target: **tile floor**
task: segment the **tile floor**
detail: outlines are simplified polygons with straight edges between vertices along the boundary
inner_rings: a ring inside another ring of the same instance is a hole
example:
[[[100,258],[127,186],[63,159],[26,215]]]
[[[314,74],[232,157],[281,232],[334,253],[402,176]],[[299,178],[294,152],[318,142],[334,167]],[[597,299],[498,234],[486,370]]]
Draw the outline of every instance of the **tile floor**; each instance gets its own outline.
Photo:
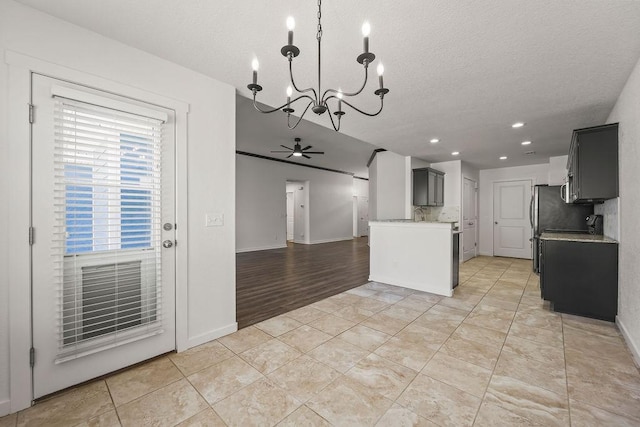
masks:
[[[452,299],[372,282],[179,354],[171,354],[102,380],[70,390],[21,412],[0,419],[0,426],[144,426],[148,425],[185,426],[329,426],[486,426],[509,425],[640,426],[640,375],[616,327],[610,323],[553,313],[540,301],[538,277],[530,273],[530,261],[480,257],[461,265],[461,283]]]

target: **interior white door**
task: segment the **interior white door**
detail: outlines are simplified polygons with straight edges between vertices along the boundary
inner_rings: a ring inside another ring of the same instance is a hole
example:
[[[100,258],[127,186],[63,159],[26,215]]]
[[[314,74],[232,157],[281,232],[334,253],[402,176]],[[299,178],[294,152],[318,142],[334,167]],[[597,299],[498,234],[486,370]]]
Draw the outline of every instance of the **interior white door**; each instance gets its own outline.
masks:
[[[286,205],[287,235],[286,239],[291,242],[294,238],[294,194],[292,191],[286,193]]]
[[[35,118],[32,128],[32,222],[35,238],[32,248],[33,341],[35,358],[33,369],[34,399],[175,349],[175,220],[174,185],[175,143],[173,133],[174,119],[169,112],[121,97],[35,74],[32,79],[32,98],[35,109]]]
[[[476,256],[477,252],[477,190],[476,182],[468,178],[464,178],[463,187],[463,257],[463,261],[466,261]]]
[[[494,255],[499,256],[531,259],[531,228],[528,215],[528,210],[532,187],[531,180],[520,180],[516,181],[495,182],[493,186],[494,202]]]
[[[359,236],[369,236],[369,213],[368,197],[358,197],[358,231]]]

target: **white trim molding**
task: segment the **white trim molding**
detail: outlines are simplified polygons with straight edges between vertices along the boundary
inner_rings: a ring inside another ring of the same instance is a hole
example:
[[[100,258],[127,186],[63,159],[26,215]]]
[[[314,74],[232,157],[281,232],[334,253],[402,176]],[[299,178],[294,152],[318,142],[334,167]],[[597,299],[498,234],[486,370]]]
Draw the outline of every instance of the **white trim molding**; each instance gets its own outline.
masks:
[[[2,417],[11,413],[11,401],[9,400],[2,400],[4,401],[0,401],[0,417]]]
[[[238,330],[237,321],[231,324],[203,334],[193,337],[188,340],[188,346],[185,348],[191,348],[203,344],[232,333]]]
[[[353,235],[348,237],[335,238],[325,239],[313,240],[308,244],[318,244],[336,242],[342,241],[353,240],[354,239]]]
[[[624,325],[619,316],[616,316],[616,323],[622,334],[626,343],[629,348],[635,363],[638,368],[640,368],[640,347],[639,343],[634,342],[629,333],[627,328]]]
[[[247,248],[238,249],[237,248],[236,253],[243,253],[248,252],[259,251],[277,249],[287,248],[286,242],[285,244],[280,244],[264,246]]]

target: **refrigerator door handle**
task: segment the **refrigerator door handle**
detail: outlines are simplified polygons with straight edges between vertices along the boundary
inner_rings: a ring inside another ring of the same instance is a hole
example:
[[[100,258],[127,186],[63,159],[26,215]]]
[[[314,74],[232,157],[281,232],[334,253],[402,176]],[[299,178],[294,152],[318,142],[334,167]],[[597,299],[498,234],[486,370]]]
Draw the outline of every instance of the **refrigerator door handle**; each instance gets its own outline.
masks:
[[[534,227],[533,214],[534,204],[534,200],[535,196],[532,196],[531,199],[530,204],[529,213],[530,223],[533,230]],[[535,229],[534,232],[535,234]]]
[[[568,184],[566,183],[560,186],[560,198],[565,202],[567,202],[567,199],[565,197],[565,188]]]

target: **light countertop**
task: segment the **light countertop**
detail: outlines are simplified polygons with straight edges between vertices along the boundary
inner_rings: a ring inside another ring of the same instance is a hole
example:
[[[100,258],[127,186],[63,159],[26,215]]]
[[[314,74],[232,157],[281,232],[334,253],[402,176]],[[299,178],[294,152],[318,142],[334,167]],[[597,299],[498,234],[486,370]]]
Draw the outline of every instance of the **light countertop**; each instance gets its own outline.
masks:
[[[545,232],[540,237],[541,241],[542,240],[570,241],[577,242],[584,242],[607,243],[618,243],[617,241],[611,238],[601,235],[593,235],[586,233],[555,233]]]
[[[453,224],[449,222],[423,221],[416,221],[409,219],[391,219],[387,220],[382,220],[370,221],[369,224],[371,226],[377,226],[392,227],[397,226],[406,227],[404,226],[413,227],[432,228],[453,230]]]

